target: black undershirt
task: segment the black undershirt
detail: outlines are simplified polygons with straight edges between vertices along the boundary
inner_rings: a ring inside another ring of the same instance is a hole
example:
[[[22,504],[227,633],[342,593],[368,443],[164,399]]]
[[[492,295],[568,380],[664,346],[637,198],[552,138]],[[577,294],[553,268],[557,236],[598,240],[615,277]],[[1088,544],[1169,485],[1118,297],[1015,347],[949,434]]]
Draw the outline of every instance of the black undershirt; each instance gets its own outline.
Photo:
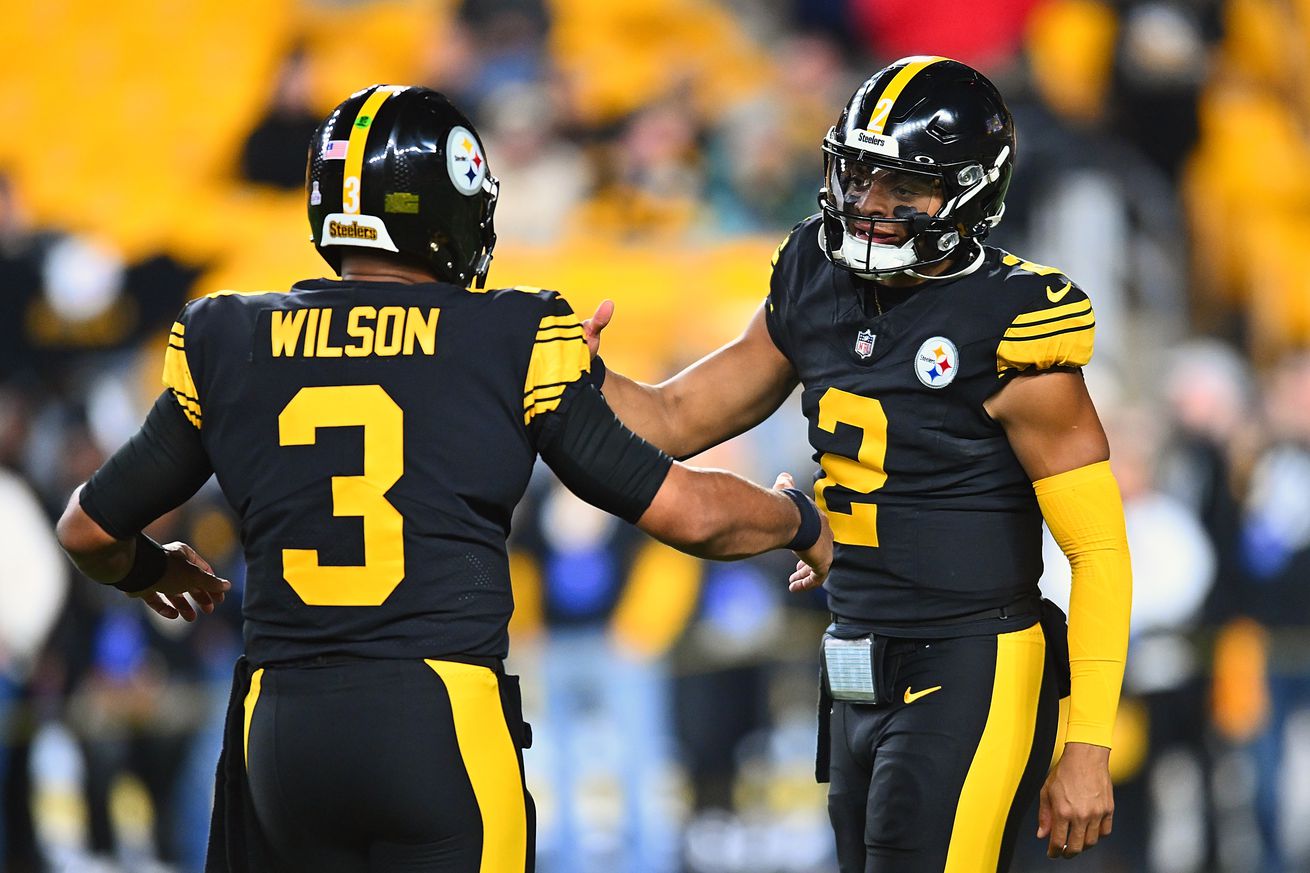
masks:
[[[192,497],[209,478],[213,471],[202,445],[199,430],[190,423],[170,391],[164,391],[156,400],[140,429],[92,475],[80,494],[81,507],[106,533],[118,540],[130,539],[144,527]]]
[[[581,380],[569,387],[563,396],[562,415],[547,415],[537,438],[538,451],[563,484],[582,499],[631,523],[636,522],[649,506],[662,485],[674,461],[670,456],[639,437],[621,423],[594,385]]]

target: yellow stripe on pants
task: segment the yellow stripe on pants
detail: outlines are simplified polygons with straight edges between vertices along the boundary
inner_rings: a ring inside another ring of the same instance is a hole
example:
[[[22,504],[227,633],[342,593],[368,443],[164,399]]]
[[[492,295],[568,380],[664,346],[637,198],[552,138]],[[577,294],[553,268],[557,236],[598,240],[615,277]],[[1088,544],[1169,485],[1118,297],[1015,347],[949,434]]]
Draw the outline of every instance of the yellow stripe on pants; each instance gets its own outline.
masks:
[[[248,768],[248,755],[249,737],[253,715],[262,687],[262,676],[264,671],[261,667],[251,675],[249,688],[244,702],[243,758]]]
[[[1024,630],[998,635],[994,683],[987,721],[962,788],[952,831],[944,873],[995,873],[1005,828],[1018,787],[1031,755],[1045,662],[1045,637],[1039,624]]]
[[[522,779],[516,750],[504,717],[497,677],[489,668],[449,661],[427,660],[427,664],[438,674],[445,685],[451,703],[457,743],[477,801],[483,824],[483,843],[479,873],[523,873],[526,867],[527,823]]]

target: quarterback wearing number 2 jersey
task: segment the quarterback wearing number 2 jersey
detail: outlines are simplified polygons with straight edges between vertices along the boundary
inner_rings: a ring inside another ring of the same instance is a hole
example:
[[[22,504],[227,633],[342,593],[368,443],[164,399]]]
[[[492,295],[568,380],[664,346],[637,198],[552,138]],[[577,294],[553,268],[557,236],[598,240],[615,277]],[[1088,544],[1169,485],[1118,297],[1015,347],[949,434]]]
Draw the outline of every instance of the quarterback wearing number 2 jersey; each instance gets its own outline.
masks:
[[[1036,597],[1041,570],[1041,516],[1031,482],[1010,447],[1004,431],[983,406],[1008,379],[1028,371],[1086,366],[1092,354],[1096,320],[1088,297],[1059,272],[987,246],[979,268],[961,278],[931,283],[909,295],[884,289],[874,301],[851,274],[829,264],[820,247],[818,216],[799,224],[777,252],[765,317],[771,339],[791,362],[803,388],[802,407],[821,474],[815,483],[815,498],[828,514],[837,546],[827,586],[834,614],[878,625],[886,634],[920,636],[936,634],[960,635],[959,618]],[[1022,616],[1001,626],[1021,627]]]
[[[1040,796],[1036,831],[1051,857],[1074,857],[1111,832],[1113,804],[1107,759],[1126,651],[1131,580],[1121,502],[1108,462],[1109,446],[1080,372],[1092,356],[1096,323],[1092,303],[1067,275],[983,244],[1002,216],[1018,143],[1013,120],[994,84],[968,66],[936,55],[904,58],[875,73],[857,89],[822,142],[824,175],[819,214],[799,223],[778,248],[766,299],[742,336],[658,386],[642,385],[597,365],[603,392],[625,425],[677,457],[687,457],[760,423],[798,387],[818,470],[813,495],[832,526],[836,556],[826,587],[833,621],[823,638],[818,777],[830,783],[828,803],[840,873],[1002,873],[1009,868],[1028,807]],[[1074,567],[1069,621],[1038,591],[1044,520]],[[1058,764],[1048,772],[1063,697],[1069,697],[1066,743]],[[593,350],[613,311],[605,302],[584,325]]]

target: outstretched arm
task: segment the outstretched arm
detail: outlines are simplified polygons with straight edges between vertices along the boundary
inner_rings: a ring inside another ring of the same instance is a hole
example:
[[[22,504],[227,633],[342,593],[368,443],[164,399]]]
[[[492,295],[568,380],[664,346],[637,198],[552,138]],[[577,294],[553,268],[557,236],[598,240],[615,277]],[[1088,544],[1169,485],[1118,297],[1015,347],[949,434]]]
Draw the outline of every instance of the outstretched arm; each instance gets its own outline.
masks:
[[[1069,626],[1072,685],[1067,743],[1063,754],[1041,790],[1038,837],[1048,839],[1048,857],[1074,857],[1112,831],[1113,796],[1108,767],[1110,741],[1126,657],[1131,606],[1131,573],[1121,497],[1108,465],[1109,446],[1080,372],[1055,370],[1014,379],[987,403],[988,412],[1002,424],[1016,456],[1031,477],[1044,518],[1071,564],[1073,574]]]
[[[792,577],[791,591],[818,586],[826,578],[832,555],[832,536],[826,520],[808,497],[793,489],[790,476],[781,475],[771,491],[730,472],[695,468],[682,464],[640,438],[621,424],[592,384],[579,383],[570,387],[557,411],[546,412],[535,424],[539,453],[567,487],[586,501],[626,519],[661,541],[698,557],[730,560],[784,547],[794,550],[809,567]]]
[[[795,591],[818,587],[826,578],[832,560],[833,536],[826,518],[805,495],[787,497],[783,492],[789,490],[798,495],[790,474],[781,473],[770,491],[728,471],[697,468],[675,462],[649,507],[636,522],[639,528],[665,543],[699,557],[721,560],[744,558],[777,548],[792,548],[809,571],[794,574],[788,589]]]
[[[776,410],[796,386],[798,380],[790,362],[773,343],[765,323],[764,308],[762,304],[741,336],[656,386],[640,383],[608,368],[601,387],[614,413],[634,432],[676,458],[687,458],[752,428]],[[606,299],[583,325],[592,355],[599,351],[600,334],[613,316],[614,304]]]
[[[139,431],[102,466],[88,482],[74,491],[56,529],[60,544],[82,572],[98,582],[114,585],[166,618],[196,619],[195,610],[184,595],[190,594],[204,612],[210,613],[231,585],[215,577],[211,567],[187,545],[175,542],[162,547],[139,532],[150,522],[187,500],[212,474],[197,431],[167,391],[157,401]]]

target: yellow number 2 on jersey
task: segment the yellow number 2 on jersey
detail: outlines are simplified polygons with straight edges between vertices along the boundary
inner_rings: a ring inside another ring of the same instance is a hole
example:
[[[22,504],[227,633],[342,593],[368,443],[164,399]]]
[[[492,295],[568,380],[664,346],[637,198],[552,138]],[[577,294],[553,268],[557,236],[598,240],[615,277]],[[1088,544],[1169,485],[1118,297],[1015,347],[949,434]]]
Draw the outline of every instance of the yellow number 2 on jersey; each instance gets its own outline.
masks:
[[[402,515],[384,495],[403,475],[403,412],[380,385],[303,387],[279,415],[280,445],[314,445],[318,428],[363,426],[364,463],[363,476],[332,476],[333,515],[363,518],[364,565],[348,566],[320,565],[317,549],[283,549],[283,577],[306,604],[313,606],[380,606],[405,577],[405,563]]]
[[[815,502],[828,515],[835,541],[848,545],[874,547],[879,545],[877,529],[877,508],[876,504],[852,502],[849,514],[828,509],[825,491],[834,485],[862,495],[869,494],[883,486],[888,478],[884,467],[887,444],[887,419],[881,403],[877,400],[830,387],[819,402],[819,428],[834,434],[838,423],[861,429],[861,440],[856,459],[827,452],[819,459],[825,475],[815,484]]]

